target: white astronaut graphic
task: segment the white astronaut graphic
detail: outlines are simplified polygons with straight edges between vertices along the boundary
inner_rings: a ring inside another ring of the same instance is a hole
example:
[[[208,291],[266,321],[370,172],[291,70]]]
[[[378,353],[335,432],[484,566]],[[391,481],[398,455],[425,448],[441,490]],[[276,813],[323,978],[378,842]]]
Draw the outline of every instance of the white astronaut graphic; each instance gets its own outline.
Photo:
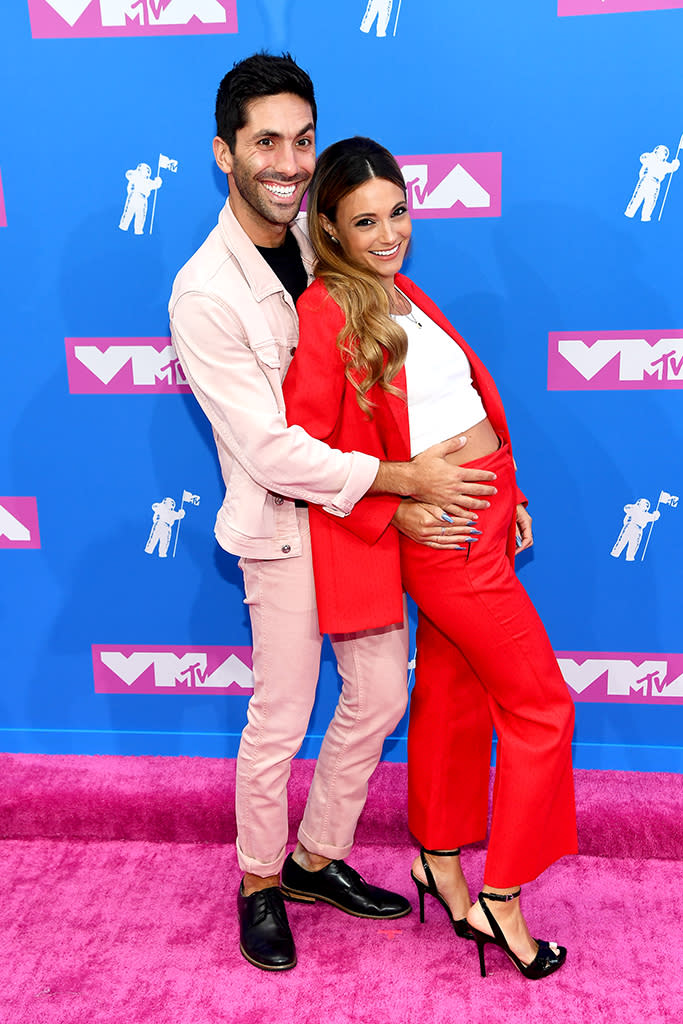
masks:
[[[660,511],[649,513],[650,503],[647,499],[641,498],[634,503],[625,505],[624,509],[625,515],[620,533],[611,551],[613,557],[618,558],[625,547],[626,549],[625,561],[634,561],[641,542],[644,527],[660,518]]]
[[[139,163],[136,168],[127,170],[125,175],[128,182],[127,187],[127,195],[122,215],[119,224],[120,230],[127,231],[132,220],[134,223],[134,234],[143,235],[148,207],[148,198],[152,191],[156,191],[162,184],[162,178],[158,175],[152,179],[151,168],[147,163]]]
[[[175,500],[167,496],[160,502],[153,503],[152,508],[154,514],[152,526],[145,548],[145,553],[152,554],[158,544],[158,557],[163,558],[167,557],[173,525],[184,517],[186,513],[184,509],[176,510]]]
[[[162,501],[153,503],[152,507],[153,515],[152,527],[145,548],[145,553],[152,554],[158,544],[158,557],[163,558],[167,557],[174,524],[178,523],[172,555],[175,559],[180,529],[180,522],[186,515],[184,507],[187,503],[198,507],[200,503],[200,496],[183,489],[180,509],[176,510],[175,500],[166,496]]]
[[[640,546],[645,528],[649,525],[650,529],[646,543],[640,561],[644,559],[651,536],[654,523],[660,518],[660,505],[667,505],[675,509],[678,505],[679,497],[661,490],[655,511],[650,513],[650,501],[644,498],[639,498],[633,503],[624,506],[625,515],[620,533],[611,551],[611,555],[617,559],[626,548],[625,561],[633,562]]]
[[[673,175],[680,167],[680,162],[677,157],[669,162],[669,149],[663,145],[657,145],[652,152],[646,152],[640,155],[641,167],[639,173],[639,177],[632,196],[625,210],[625,215],[633,219],[641,206],[641,221],[645,222],[650,221],[657,201],[662,183],[667,174]]]
[[[369,33],[376,19],[376,37],[386,37],[393,4],[393,0],[368,0],[366,10],[361,22],[360,30],[365,33]],[[396,35],[396,25],[393,34]],[[399,3],[399,13],[400,11],[400,1]]]

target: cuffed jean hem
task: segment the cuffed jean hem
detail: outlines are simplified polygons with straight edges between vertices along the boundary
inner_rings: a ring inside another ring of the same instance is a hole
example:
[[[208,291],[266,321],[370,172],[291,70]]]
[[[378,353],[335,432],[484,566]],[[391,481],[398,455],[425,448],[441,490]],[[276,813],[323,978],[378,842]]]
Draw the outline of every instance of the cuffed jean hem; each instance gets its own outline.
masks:
[[[277,858],[267,863],[261,862],[244,854],[239,844],[239,838],[236,842],[236,848],[239,867],[243,872],[265,878],[275,875],[279,875],[286,856],[286,848],[283,847]]]
[[[317,842],[300,827],[298,831],[298,839],[308,852],[320,856],[326,857],[332,860],[343,859],[348,856],[353,846],[353,841],[341,847]]]

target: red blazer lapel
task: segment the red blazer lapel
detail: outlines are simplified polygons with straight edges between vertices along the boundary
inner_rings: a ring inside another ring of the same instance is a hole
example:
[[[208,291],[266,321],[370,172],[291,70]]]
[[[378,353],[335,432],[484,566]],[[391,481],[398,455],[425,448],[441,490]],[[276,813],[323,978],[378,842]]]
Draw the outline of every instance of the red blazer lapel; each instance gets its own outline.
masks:
[[[392,383],[402,394],[394,395],[389,392],[382,391],[382,397],[393,417],[399,434],[401,443],[405,449],[405,453],[403,457],[406,461],[410,459],[410,433],[407,402],[406,398],[407,392],[407,384],[405,366],[402,366]]]

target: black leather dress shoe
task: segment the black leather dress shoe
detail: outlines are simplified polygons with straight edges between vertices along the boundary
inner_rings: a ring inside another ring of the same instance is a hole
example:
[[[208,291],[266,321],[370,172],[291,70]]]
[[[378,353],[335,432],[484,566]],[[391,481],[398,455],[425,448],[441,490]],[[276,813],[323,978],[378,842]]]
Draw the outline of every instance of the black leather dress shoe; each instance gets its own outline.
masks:
[[[254,965],[265,970],[285,970],[294,967],[297,961],[295,947],[281,891],[278,887],[270,887],[244,897],[242,883],[237,898],[238,913],[240,924],[240,951],[247,960]]]
[[[403,896],[368,884],[357,872],[342,860],[332,860],[323,870],[309,871],[300,867],[289,854],[283,866],[281,887],[284,896],[289,899],[302,902],[313,902],[321,900],[357,917],[380,919],[389,919],[403,917],[411,911],[411,905]]]

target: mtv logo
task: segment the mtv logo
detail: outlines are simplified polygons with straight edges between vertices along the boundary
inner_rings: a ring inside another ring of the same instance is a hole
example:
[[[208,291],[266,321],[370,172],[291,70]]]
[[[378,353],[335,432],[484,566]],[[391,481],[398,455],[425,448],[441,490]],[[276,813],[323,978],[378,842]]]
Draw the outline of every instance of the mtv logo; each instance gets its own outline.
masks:
[[[683,0],[558,0],[558,16],[605,14],[638,11],[651,11],[683,8]]]
[[[211,646],[201,648],[118,645],[93,645],[92,653],[95,693],[165,693],[186,694],[209,693],[227,695],[250,695],[253,691],[253,678],[251,648]]]
[[[678,389],[683,388],[683,331],[677,330],[665,332],[648,330],[637,332],[626,331],[618,332],[611,331],[553,332],[549,333],[548,390],[655,390]]]
[[[0,227],[6,227],[7,223],[3,189],[2,184],[2,179],[0,174]]]
[[[502,153],[471,153],[467,154],[444,154],[421,156],[401,156],[397,158],[405,180],[411,216],[415,219],[434,218],[497,217],[501,215],[502,177]]]
[[[27,497],[8,496],[0,498],[0,549],[6,548],[19,549],[37,549],[41,548],[37,508],[37,501],[35,497]]]
[[[70,394],[95,394],[188,393],[190,389],[170,338],[142,338],[65,338],[66,354]]]
[[[556,652],[558,663],[566,682],[572,691],[575,701],[638,704],[683,704],[683,654],[660,654],[593,652]]]
[[[237,33],[236,0],[28,0],[33,38],[77,38],[215,34]]]

